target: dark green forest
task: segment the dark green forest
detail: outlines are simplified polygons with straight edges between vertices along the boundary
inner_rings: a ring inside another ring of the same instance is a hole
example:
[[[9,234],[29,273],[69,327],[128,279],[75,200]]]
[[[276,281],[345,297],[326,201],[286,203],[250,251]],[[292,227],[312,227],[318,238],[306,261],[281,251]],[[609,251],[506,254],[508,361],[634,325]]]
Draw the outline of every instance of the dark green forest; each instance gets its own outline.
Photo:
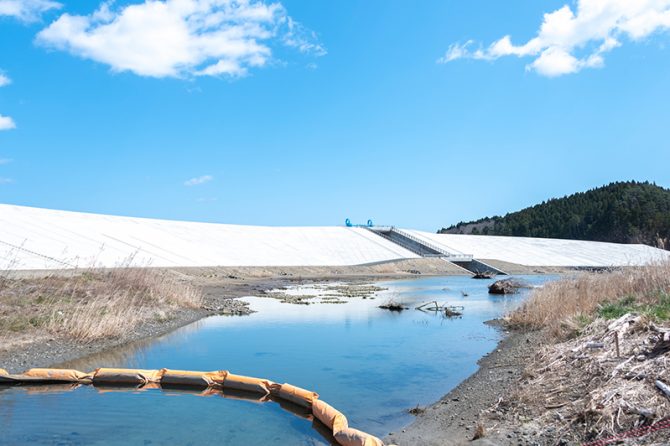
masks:
[[[440,229],[439,233],[499,235],[587,240],[626,243],[641,243],[670,250],[670,190],[658,186],[652,183],[631,181],[629,182],[617,182],[598,188],[560,198],[551,199],[540,204],[502,216],[489,217],[470,222],[462,222],[448,228]]]

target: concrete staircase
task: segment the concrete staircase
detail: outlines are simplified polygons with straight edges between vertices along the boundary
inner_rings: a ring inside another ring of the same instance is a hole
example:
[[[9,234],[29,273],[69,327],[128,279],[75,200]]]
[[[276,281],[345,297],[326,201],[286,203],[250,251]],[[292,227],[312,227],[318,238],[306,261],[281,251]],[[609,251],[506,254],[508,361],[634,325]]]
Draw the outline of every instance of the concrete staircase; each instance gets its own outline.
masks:
[[[460,267],[474,274],[480,273],[497,274],[505,275],[506,273],[500,270],[475,259],[470,255],[457,252],[451,252],[441,247],[419,238],[409,233],[390,225],[389,227],[373,227],[367,228],[372,232],[414,253],[423,257],[439,257]]]

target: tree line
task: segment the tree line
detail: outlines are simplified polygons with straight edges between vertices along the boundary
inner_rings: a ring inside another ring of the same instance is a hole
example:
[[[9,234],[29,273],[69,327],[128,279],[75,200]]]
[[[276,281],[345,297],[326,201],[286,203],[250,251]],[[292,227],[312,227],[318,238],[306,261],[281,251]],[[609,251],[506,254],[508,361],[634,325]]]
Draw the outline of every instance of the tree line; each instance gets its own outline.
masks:
[[[551,199],[534,206],[502,216],[487,217],[475,221],[458,223],[447,228],[442,228],[438,233],[475,234],[552,238],[603,241],[625,243],[641,243],[670,250],[670,190],[649,182],[628,181],[615,183],[560,198]]]

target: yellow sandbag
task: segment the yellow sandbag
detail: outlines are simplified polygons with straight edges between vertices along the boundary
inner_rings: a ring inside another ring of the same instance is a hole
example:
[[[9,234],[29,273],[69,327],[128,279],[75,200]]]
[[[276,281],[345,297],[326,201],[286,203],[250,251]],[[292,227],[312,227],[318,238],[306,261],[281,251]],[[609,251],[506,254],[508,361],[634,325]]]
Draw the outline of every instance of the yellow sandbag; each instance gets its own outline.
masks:
[[[329,428],[333,434],[334,433],[347,428],[348,424],[347,418],[340,412],[325,402],[317,399],[318,400],[313,401],[312,408],[312,413],[318,420]]]
[[[162,369],[161,385],[188,386],[207,387],[215,385],[220,385],[224,382],[227,371],[205,372],[200,372]]]
[[[159,370],[119,369],[121,368],[98,368],[93,375],[93,383],[124,384],[130,384],[143,385],[149,383],[159,383],[163,372]]]
[[[91,375],[76,370],[68,369],[57,369],[33,368],[23,373],[22,375],[31,378],[30,381],[34,381],[38,380],[60,382],[79,382],[91,379]]]
[[[334,436],[337,442],[342,446],[384,446],[384,443],[380,439],[361,431],[351,428],[346,428],[334,433]]]
[[[318,399],[319,395],[317,393],[304,389],[286,383],[284,384],[273,384],[270,389],[273,395],[301,406],[309,408],[314,400]]]
[[[274,383],[267,380],[228,373],[225,378],[223,385],[224,389],[226,388],[243,391],[265,394],[270,393],[270,385]]]

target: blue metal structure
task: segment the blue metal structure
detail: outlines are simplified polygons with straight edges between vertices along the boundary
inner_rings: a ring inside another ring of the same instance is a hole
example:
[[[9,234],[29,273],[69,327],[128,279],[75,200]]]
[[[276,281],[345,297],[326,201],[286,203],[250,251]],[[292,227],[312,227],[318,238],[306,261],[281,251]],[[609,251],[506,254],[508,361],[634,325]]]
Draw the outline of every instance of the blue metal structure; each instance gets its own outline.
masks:
[[[372,219],[369,219],[365,225],[361,224],[353,224],[349,218],[348,217],[345,221],[345,225],[348,227],[366,227],[370,228],[374,226],[373,223]]]

